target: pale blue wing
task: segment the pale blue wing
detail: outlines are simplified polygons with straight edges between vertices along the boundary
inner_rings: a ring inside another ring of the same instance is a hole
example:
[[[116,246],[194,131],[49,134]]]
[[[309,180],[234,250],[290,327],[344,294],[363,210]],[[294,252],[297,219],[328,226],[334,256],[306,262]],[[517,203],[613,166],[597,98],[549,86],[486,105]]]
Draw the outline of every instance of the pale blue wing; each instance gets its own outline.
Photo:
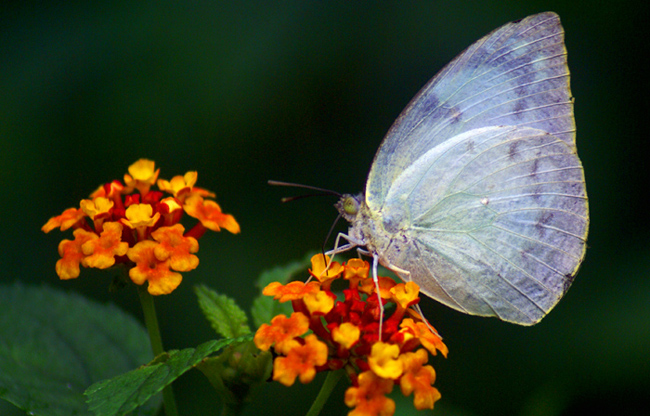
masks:
[[[570,285],[585,254],[588,225],[588,206],[582,166],[574,148],[557,137],[540,130],[522,127],[503,126],[475,129],[454,137],[426,153],[404,170],[392,186],[384,207],[374,219],[381,222],[382,231],[373,236],[377,247],[385,247],[377,253],[382,261],[410,272],[410,279],[419,284],[423,293],[456,309],[472,314],[498,317],[507,321],[525,324],[537,323],[562,297]]]
[[[552,134],[572,147],[575,146],[575,128],[563,29],[557,14],[549,12],[531,16],[520,21],[507,24],[474,43],[439,72],[413,99],[392,126],[376,155],[366,184],[366,203],[373,211],[381,208],[391,185],[404,170],[430,149],[461,133],[475,128],[503,125],[534,127]]]

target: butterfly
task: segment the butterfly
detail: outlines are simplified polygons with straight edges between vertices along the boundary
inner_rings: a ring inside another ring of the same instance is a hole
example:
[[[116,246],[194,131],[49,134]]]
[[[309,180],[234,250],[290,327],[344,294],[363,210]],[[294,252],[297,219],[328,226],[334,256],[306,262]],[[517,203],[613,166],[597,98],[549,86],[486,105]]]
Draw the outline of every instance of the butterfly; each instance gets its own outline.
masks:
[[[411,101],[393,124],[375,155],[363,195],[342,195],[336,206],[340,213],[351,224],[347,234],[340,234],[332,254],[356,248],[373,257],[373,274],[375,278],[378,263],[395,272],[404,280],[417,282],[424,294],[452,308],[471,315],[493,316],[512,323],[530,325],[537,323],[554,307],[568,290],[585,256],[589,217],[584,172],[576,151],[575,125],[563,28],[556,13],[546,12],[504,25],[472,44],[431,79]],[[339,238],[347,239],[347,244],[339,246]]]

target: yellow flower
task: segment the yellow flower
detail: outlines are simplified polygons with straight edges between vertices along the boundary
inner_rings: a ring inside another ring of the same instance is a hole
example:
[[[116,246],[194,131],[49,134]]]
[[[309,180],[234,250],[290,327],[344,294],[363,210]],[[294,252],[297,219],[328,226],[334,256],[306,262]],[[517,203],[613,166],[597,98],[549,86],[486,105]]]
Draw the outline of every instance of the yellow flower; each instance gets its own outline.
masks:
[[[142,195],[146,195],[149,191],[151,185],[155,184],[157,178],[161,169],[155,170],[155,162],[145,159],[140,159],[128,168],[129,174],[124,174],[124,181],[127,187],[131,189],[136,188]]]
[[[316,278],[322,283],[326,282],[326,281],[340,277],[344,271],[344,267],[340,263],[336,262],[330,262],[329,256],[324,256],[320,254],[316,254],[311,259],[312,267],[309,271],[310,275]],[[327,267],[329,263],[329,269]]]
[[[361,332],[359,328],[355,325],[349,322],[345,322],[338,326],[334,327],[332,331],[332,339],[346,349],[349,349],[359,340]]]
[[[323,315],[327,313],[332,309],[334,305],[335,297],[331,296],[327,293],[323,291],[318,292],[313,294],[306,295],[303,299],[311,315],[319,314]]]
[[[126,219],[123,220],[123,223],[133,229],[136,229],[142,227],[152,227],[160,217],[160,213],[157,212],[153,215],[153,207],[149,204],[136,204],[129,206],[126,210]]]
[[[403,369],[403,363],[398,358],[400,353],[400,349],[398,345],[380,342],[376,342],[372,347],[370,356],[368,358],[368,363],[372,371],[380,377],[391,379],[395,379],[401,376]]]
[[[112,209],[114,205],[113,201],[109,200],[108,198],[102,197],[98,197],[93,199],[83,199],[80,203],[80,208],[86,215],[92,219],[99,215],[106,214]]]

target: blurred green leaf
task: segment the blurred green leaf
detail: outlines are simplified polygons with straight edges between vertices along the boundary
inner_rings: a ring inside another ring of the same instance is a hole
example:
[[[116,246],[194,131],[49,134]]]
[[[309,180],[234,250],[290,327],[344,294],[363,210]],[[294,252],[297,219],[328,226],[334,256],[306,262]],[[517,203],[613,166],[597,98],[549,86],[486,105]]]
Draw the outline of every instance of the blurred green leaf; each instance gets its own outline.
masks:
[[[224,295],[221,295],[204,285],[199,285],[194,288],[201,309],[213,328],[217,333],[225,338],[234,338],[250,334],[251,330],[248,324],[248,319],[244,311],[237,306],[234,300]]]
[[[255,388],[263,384],[269,379],[272,369],[272,354],[268,351],[261,351],[251,341],[230,346],[219,356],[207,358],[196,366],[208,379],[217,392],[228,406],[240,406],[249,400]]]
[[[284,285],[300,272],[306,273],[307,268],[311,266],[311,258],[314,254],[313,252],[308,254],[301,260],[291,262],[283,266],[279,266],[263,272],[260,276],[256,284],[260,291],[260,295],[254,300],[251,313],[253,318],[253,322],[256,328],[265,323],[269,323],[273,317],[279,314],[284,314],[288,316],[292,312],[291,304],[287,302],[280,304],[271,297],[262,295],[261,292],[267,285],[273,282],[278,282]]]
[[[194,366],[201,362],[207,356],[232,343],[250,340],[250,336],[233,339],[229,339],[210,341],[200,345],[196,348],[189,348],[182,350],[172,350],[159,356],[151,363],[113,378],[96,383],[89,387],[84,394],[86,395],[89,409],[97,415],[105,416],[122,415],[132,411],[146,402],[154,395],[160,392],[165,387]]]
[[[0,286],[0,304],[3,310],[0,316],[0,397],[33,415],[90,415],[83,394],[86,388],[97,381],[112,377],[151,360],[151,349],[146,331],[137,321],[114,306],[98,304],[74,294],[68,294],[45,287]],[[158,403],[152,403],[135,414],[150,415],[155,413]]]

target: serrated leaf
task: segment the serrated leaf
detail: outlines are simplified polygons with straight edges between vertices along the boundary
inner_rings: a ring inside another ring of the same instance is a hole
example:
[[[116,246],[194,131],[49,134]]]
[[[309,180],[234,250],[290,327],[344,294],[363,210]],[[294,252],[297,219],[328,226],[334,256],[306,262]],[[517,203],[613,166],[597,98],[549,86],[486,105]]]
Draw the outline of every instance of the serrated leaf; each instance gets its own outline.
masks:
[[[69,294],[46,287],[12,286],[1,285],[0,290],[0,368],[0,397],[12,403],[30,414],[48,416],[90,415],[82,392],[91,384],[127,371],[151,360],[151,349],[147,333],[141,324],[115,306],[99,304],[74,294]],[[137,415],[154,415],[159,405],[157,401],[138,410]]]
[[[311,266],[311,258],[315,253],[309,253],[301,260],[291,262],[283,266],[279,266],[269,270],[262,272],[256,284],[260,291],[260,295],[254,300],[251,313],[255,327],[259,327],[262,323],[269,323],[273,317],[279,314],[284,314],[288,316],[292,313],[292,308],[290,302],[280,303],[267,296],[262,295],[261,292],[267,285],[273,282],[278,282],[284,284],[288,282],[299,273],[306,273],[307,268]]]
[[[251,333],[251,329],[248,325],[248,319],[244,311],[237,306],[234,300],[224,295],[222,295],[204,285],[197,285],[194,288],[201,309],[215,331],[225,338],[233,338],[246,335]]]
[[[153,396],[211,354],[232,343],[250,340],[251,335],[239,338],[210,341],[193,348],[169,351],[158,357],[152,363],[113,378],[109,380],[104,380],[94,384],[87,389],[85,393],[89,409],[97,416],[113,416],[122,415],[132,411],[149,400]]]

